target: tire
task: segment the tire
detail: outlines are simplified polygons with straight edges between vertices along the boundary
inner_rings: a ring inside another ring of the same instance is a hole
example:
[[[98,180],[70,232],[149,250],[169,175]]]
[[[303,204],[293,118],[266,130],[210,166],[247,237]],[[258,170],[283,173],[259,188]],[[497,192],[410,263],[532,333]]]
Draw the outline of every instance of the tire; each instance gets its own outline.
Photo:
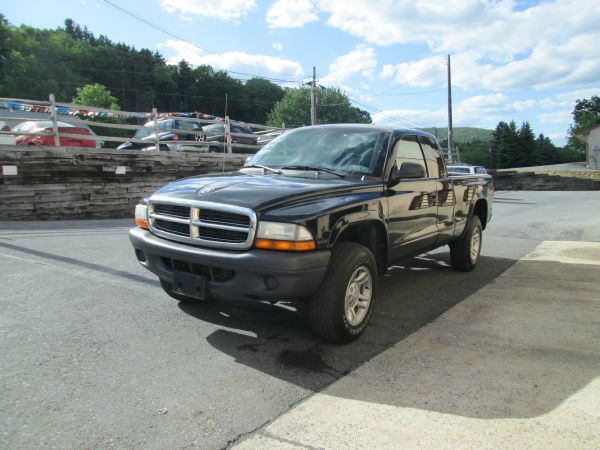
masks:
[[[199,304],[206,303],[210,300],[201,300],[179,294],[172,291],[172,284],[167,281],[163,279],[160,279],[161,286],[165,292],[167,294],[174,299],[182,303],[191,304]]]
[[[218,147],[214,146],[210,146],[209,149],[209,153],[222,153],[223,151]]]
[[[473,215],[467,225],[467,229],[461,238],[449,244],[450,246],[451,265],[455,270],[467,272],[473,270],[478,263],[481,249],[482,237],[482,227],[481,222],[478,216]]]
[[[377,269],[375,259],[371,251],[364,246],[349,242],[343,242],[334,247],[328,269],[324,279],[308,305],[308,314],[311,325],[315,333],[322,338],[328,341],[339,344],[348,343],[358,338],[366,327],[372,314],[376,296],[377,280]],[[361,295],[369,300],[360,299]]]

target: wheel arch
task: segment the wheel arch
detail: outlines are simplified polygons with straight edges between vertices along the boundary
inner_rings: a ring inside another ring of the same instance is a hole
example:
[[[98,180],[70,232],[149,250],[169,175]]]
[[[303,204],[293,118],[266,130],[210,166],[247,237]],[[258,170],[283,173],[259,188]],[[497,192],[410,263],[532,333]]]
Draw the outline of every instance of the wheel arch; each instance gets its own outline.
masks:
[[[478,216],[481,222],[482,228],[484,231],[486,227],[488,219],[488,204],[487,199],[479,198],[476,202],[473,208],[472,215]]]
[[[388,237],[387,228],[381,220],[375,219],[370,219],[357,222],[349,223],[338,231],[331,239],[329,244],[330,248],[342,242],[352,242],[363,245],[371,250],[376,260],[379,275],[386,273],[388,262]]]

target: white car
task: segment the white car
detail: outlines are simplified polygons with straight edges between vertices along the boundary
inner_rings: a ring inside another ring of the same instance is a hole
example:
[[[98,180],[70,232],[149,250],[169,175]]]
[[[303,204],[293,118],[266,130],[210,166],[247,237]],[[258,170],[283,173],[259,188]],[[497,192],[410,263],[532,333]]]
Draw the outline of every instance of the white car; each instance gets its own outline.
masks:
[[[447,170],[450,175],[455,174],[465,175],[466,174],[489,174],[486,168],[482,166],[478,166],[467,164],[457,163],[447,164]]]

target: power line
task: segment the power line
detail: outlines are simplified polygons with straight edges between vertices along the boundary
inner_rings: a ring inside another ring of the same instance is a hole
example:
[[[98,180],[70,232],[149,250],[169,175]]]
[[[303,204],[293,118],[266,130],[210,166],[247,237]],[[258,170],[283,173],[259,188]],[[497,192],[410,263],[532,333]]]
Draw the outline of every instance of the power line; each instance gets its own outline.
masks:
[[[199,45],[194,42],[177,35],[144,18],[133,13],[119,6],[108,0],[103,0],[108,6],[141,22],[176,39],[187,43],[199,49],[199,50],[223,57],[224,58],[228,57],[239,62],[241,65],[259,70],[264,70],[254,66],[249,65],[230,55],[225,56],[225,55],[217,53],[208,49],[200,47]],[[288,80],[240,72],[232,71],[228,71],[235,74],[267,79],[272,81],[284,83],[294,83],[301,82],[301,80]]]
[[[436,92],[445,91],[448,89],[445,87],[423,91],[405,92],[393,93],[388,91],[387,95],[395,96],[398,95],[419,95]],[[384,95],[384,93],[380,93],[378,94],[372,95],[372,97],[376,97],[379,96]]]
[[[415,125],[399,116],[388,113],[381,109],[368,104],[362,103],[354,99],[348,99],[353,102],[365,108],[380,114],[382,117],[386,118],[391,121],[404,127],[413,128],[417,129],[422,127]]]

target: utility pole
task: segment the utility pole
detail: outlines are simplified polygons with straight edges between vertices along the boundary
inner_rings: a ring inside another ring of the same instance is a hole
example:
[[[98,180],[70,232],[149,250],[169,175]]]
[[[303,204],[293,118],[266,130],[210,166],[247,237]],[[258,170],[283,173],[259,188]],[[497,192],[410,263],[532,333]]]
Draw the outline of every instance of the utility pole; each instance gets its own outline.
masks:
[[[453,144],[452,107],[451,79],[451,65],[450,54],[447,57],[447,80],[448,102],[448,158],[450,162],[454,162],[453,148]]]
[[[313,75],[312,82],[309,83],[311,87],[311,125],[316,125],[317,121],[316,100],[316,68],[317,67],[313,66]]]

